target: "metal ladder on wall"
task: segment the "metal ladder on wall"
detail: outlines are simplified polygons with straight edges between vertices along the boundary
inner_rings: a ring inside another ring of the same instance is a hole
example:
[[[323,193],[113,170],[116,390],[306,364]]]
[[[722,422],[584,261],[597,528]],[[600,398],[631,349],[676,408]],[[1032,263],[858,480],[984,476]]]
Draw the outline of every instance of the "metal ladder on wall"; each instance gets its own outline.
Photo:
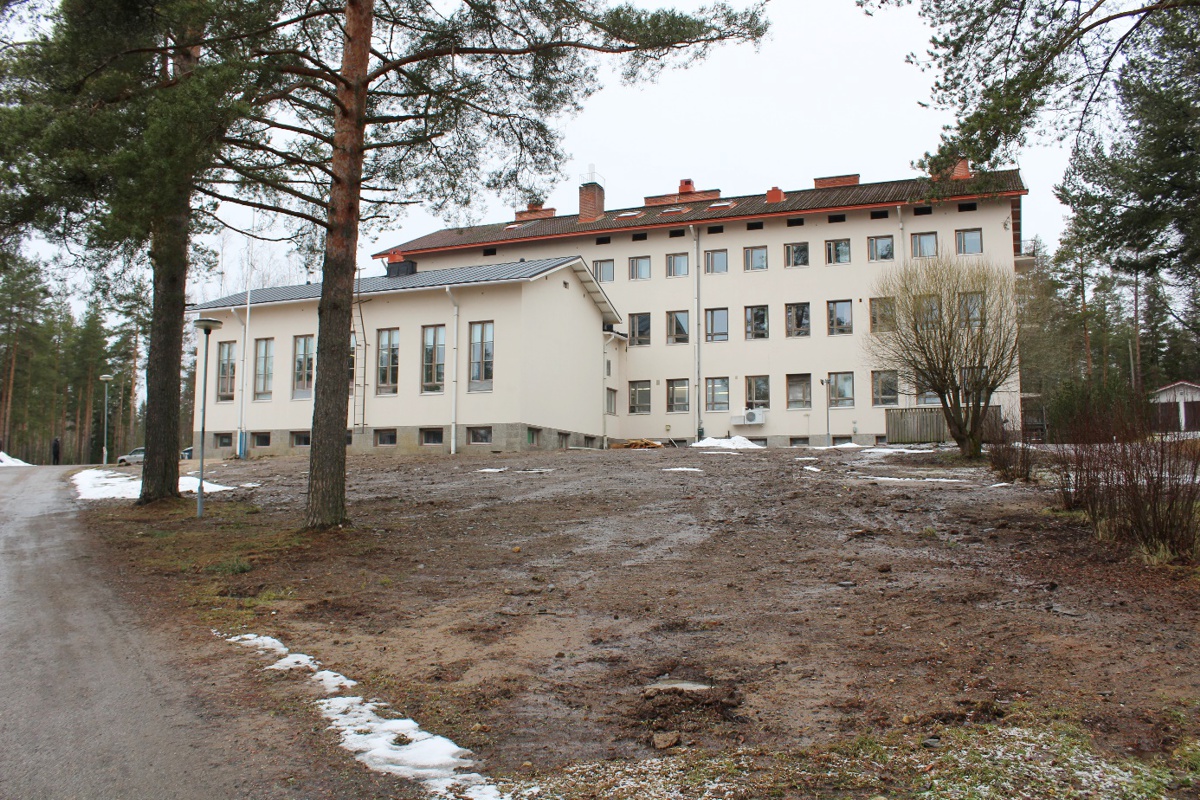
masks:
[[[352,311],[352,331],[354,339],[352,390],[351,404],[352,408],[353,432],[359,434],[367,432],[365,412],[367,390],[366,381],[368,370],[368,342],[362,308],[364,303],[360,291],[360,279],[356,279],[354,307]]]

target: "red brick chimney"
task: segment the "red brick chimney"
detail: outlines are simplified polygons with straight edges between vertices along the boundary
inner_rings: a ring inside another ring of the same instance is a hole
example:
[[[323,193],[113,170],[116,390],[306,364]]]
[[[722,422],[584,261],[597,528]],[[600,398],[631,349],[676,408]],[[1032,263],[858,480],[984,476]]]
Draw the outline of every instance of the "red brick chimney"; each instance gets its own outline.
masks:
[[[695,192],[695,187],[692,179],[681,179],[678,191],[679,195],[689,194]]]
[[[973,174],[970,168],[968,159],[960,159],[957,163],[950,177],[954,180],[964,180],[972,178]]]
[[[785,195],[780,188],[776,186],[771,188],[766,194],[766,202],[772,204],[781,202],[785,199]]]
[[[835,176],[818,178],[814,179],[814,188],[818,189],[827,188],[832,188],[848,186],[859,185],[860,181],[860,174],[847,175]]]
[[[603,186],[593,180],[581,185],[579,189],[579,223],[585,223],[597,221],[605,215],[605,191]]]
[[[696,190],[693,179],[681,179],[677,193],[645,197],[645,205],[650,206],[672,205],[677,203],[707,200],[714,200],[720,198],[720,190]]]
[[[552,208],[547,209],[543,209],[543,204],[539,202],[530,202],[525,211],[517,211],[514,218],[519,222],[540,219],[551,218],[556,215],[556,209]]]

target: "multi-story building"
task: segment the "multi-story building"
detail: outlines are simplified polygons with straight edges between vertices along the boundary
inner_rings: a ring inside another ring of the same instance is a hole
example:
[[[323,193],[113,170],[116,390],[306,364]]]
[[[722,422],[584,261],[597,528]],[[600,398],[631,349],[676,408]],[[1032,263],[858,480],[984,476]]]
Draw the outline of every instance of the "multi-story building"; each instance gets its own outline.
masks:
[[[675,193],[647,197],[640,207],[608,210],[603,186],[590,180],[579,187],[580,213],[565,216],[533,203],[509,222],[443,230],[381,251],[388,277],[363,280],[356,318],[356,373],[348,378],[354,446],[469,446],[473,443],[506,449],[601,443],[611,437],[688,440],[736,433],[775,446],[883,440],[887,410],[938,402],[872,365],[863,344],[872,333],[872,287],[880,272],[908,259],[947,255],[1013,266],[1021,259],[1021,197],[1027,192],[1016,170],[974,175],[963,166],[951,177],[861,184],[857,175],[816,179],[814,189],[726,197],[683,180]],[[312,359],[298,343],[315,333],[317,285],[254,293],[251,334],[244,333],[237,308],[246,298],[236,295],[196,307],[207,315],[225,314],[230,324],[213,376],[209,418],[216,446],[231,445],[236,423],[231,363],[247,341],[275,340],[292,347],[291,394],[283,408],[261,397],[262,367],[253,367],[254,397],[241,413],[253,446],[303,445],[312,405],[302,388]],[[1015,420],[1019,393],[1014,383],[997,400]],[[494,355],[486,381],[480,381],[482,350]],[[445,370],[445,381],[429,381],[430,363]],[[435,354],[460,341],[441,363]]]

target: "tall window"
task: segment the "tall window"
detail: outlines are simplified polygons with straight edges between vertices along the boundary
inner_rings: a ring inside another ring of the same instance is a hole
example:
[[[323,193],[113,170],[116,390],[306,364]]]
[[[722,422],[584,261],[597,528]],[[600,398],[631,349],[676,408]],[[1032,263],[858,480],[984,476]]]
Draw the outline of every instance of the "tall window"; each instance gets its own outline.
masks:
[[[351,395],[355,393],[356,373],[356,369],[358,357],[357,349],[358,345],[356,333],[351,332],[350,337],[348,380],[348,390]]]
[[[629,258],[629,280],[648,280],[651,276],[651,260],[649,256],[642,256]]]
[[[895,299],[890,297],[870,298],[870,318],[871,332],[876,334],[896,331],[895,306]]]
[[[597,281],[602,282],[612,282],[615,278],[615,261],[611,260],[598,260],[593,262],[594,274]]]
[[[315,343],[313,334],[294,337],[294,355],[293,388],[292,395],[294,399],[306,399],[311,398],[315,373]]]
[[[786,336],[791,337],[806,337],[810,335],[811,326],[810,313],[810,303],[788,303],[785,308],[786,312]]]
[[[807,242],[789,244],[785,245],[785,267],[794,267],[809,266],[809,246]]]
[[[960,311],[960,323],[962,327],[981,328],[984,324],[984,296],[982,292],[968,292],[959,295]]]
[[[981,229],[956,230],[956,250],[959,255],[973,255],[982,253],[982,234]]]
[[[933,232],[917,233],[912,234],[911,239],[912,244],[911,253],[914,258],[922,258],[935,257],[937,254],[937,235],[934,231]]]
[[[687,276],[689,271],[688,258],[688,253],[679,253],[677,254],[670,254],[666,256],[667,266],[667,277],[680,277]]]
[[[254,400],[270,400],[272,396],[273,370],[273,338],[257,339],[255,343],[255,367]]]
[[[378,330],[378,364],[376,388],[378,394],[396,394],[398,390],[399,350],[399,330],[395,328]]]
[[[728,255],[726,250],[705,251],[705,272],[709,274],[719,274],[728,272]]]
[[[689,315],[688,311],[668,311],[666,315],[667,323],[667,344],[687,344],[689,341]]]
[[[788,374],[787,379],[787,409],[807,409],[812,407],[811,386],[811,374]]]
[[[649,313],[629,314],[629,339],[628,344],[631,346],[648,346],[651,342],[651,316]]]
[[[938,295],[932,294],[924,294],[915,298],[917,328],[924,330],[932,330],[941,324],[941,301]]]
[[[828,373],[829,405],[832,407],[854,407],[854,376],[853,372]]]
[[[828,335],[848,335],[853,333],[852,316],[852,302],[849,300],[827,301],[828,327]]]
[[[668,413],[677,412],[689,412],[689,381],[686,379],[669,379],[667,382],[667,409]]]
[[[745,336],[746,340],[767,339],[769,334],[768,306],[745,306]]]
[[[629,414],[649,414],[651,411],[651,383],[648,379],[641,381],[631,381],[629,384]]]
[[[839,239],[825,241],[826,257],[826,264],[832,264],[849,263],[851,259],[850,239]]]
[[[493,383],[494,361],[494,321],[489,321],[471,322],[469,327],[470,343],[470,355],[468,391],[491,391]]]
[[[770,381],[769,376],[747,376],[745,380],[746,384],[746,409],[770,409]]]
[[[868,257],[869,261],[889,261],[894,260],[894,243],[893,236],[887,236],[868,237]]]
[[[422,326],[422,383],[421,392],[426,393],[443,392],[445,379],[445,343],[446,325]]]
[[[706,341],[713,342],[719,342],[728,341],[729,328],[728,323],[728,308],[715,308],[705,310],[705,333]]]
[[[706,396],[706,411],[729,411],[729,380],[727,376],[718,378],[706,378],[705,384]]]
[[[899,402],[898,383],[898,374],[895,370],[872,371],[872,402],[874,406],[897,406]]]
[[[618,393],[616,389],[606,388],[605,403],[605,410],[607,414],[616,415],[617,411],[617,401]]]
[[[768,266],[768,248],[764,246],[757,246],[744,248],[744,271],[755,271],[766,270]]]
[[[230,401],[234,399],[235,390],[236,354],[236,341],[219,342],[218,351],[217,401]]]

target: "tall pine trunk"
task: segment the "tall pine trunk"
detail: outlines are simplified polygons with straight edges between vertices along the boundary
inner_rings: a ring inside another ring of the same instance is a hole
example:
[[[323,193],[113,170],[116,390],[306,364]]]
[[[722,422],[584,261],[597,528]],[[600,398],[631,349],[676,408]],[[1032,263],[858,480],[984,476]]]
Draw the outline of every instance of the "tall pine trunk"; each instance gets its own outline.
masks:
[[[343,59],[340,74],[343,80],[337,94],[331,167],[333,175],[328,202],[322,293],[318,309],[319,320],[307,511],[307,525],[313,528],[329,528],[346,520],[345,490],[346,434],[349,402],[345,379],[350,363],[350,341],[365,133],[365,106],[374,0],[349,0],[346,6]]]
[[[190,208],[190,198],[186,192],[181,192],[170,215],[164,215],[153,226],[150,252],[153,274],[153,300],[147,366],[147,379],[145,456],[140,504],[179,496],[179,412],[181,392],[180,377],[185,316]]]

